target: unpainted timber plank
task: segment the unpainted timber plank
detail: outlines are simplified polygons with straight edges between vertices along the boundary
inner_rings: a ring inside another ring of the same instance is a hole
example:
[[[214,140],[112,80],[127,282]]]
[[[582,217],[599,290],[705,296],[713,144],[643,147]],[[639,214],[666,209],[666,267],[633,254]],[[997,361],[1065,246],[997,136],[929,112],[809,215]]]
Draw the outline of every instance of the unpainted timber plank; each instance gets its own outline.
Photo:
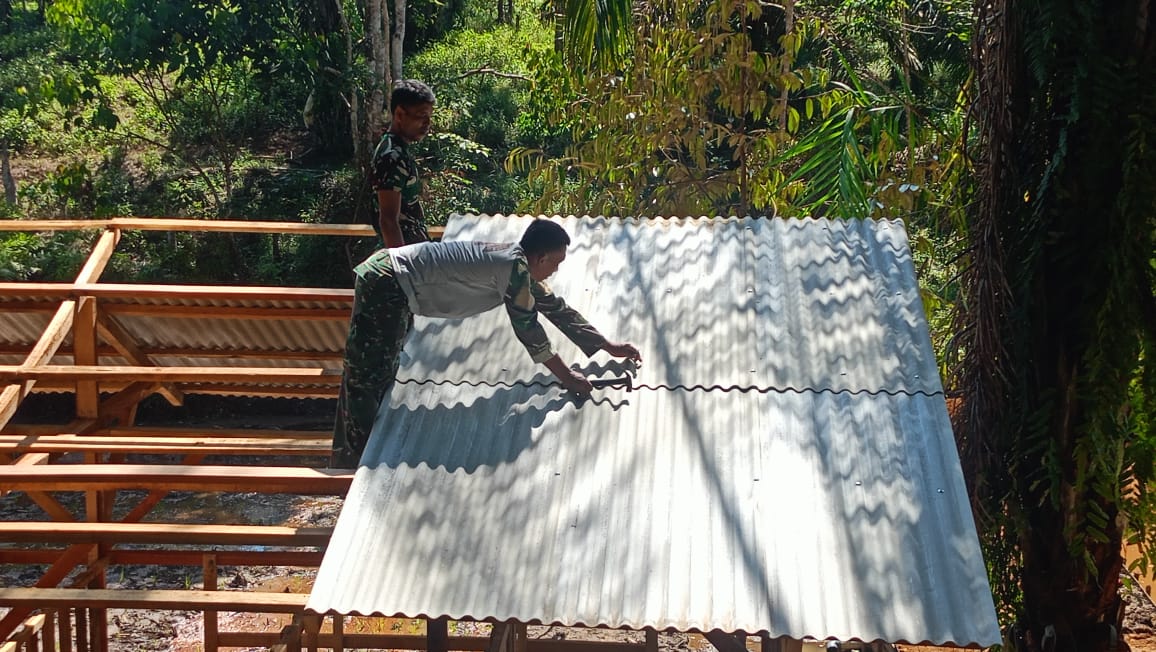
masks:
[[[96,336],[97,308],[96,300],[91,297],[80,297],[77,302],[77,311],[73,323],[73,357],[75,365],[94,366],[98,364],[96,349],[97,340]],[[98,384],[95,380],[78,380],[76,386],[76,415],[81,418],[94,419],[98,417],[100,400]]]
[[[260,382],[253,384],[241,384],[237,383],[227,384],[197,384],[181,383],[181,390],[186,394],[254,397],[301,398],[331,399],[336,398],[339,392],[339,384],[313,385],[272,385]],[[60,380],[38,381],[36,391],[53,391],[71,393],[74,389],[74,383]],[[103,389],[119,392],[129,388],[132,384],[122,381],[105,381],[101,383]]]
[[[340,361],[343,357],[342,351],[317,351],[303,350],[299,351],[260,349],[205,349],[189,347],[138,347],[139,352],[147,358],[164,357],[186,358],[190,357],[207,358],[299,360],[310,361]],[[0,355],[26,355],[28,346],[14,343],[0,343]],[[107,344],[102,344],[96,349],[101,357],[123,357],[122,352]],[[97,318],[109,317],[107,313],[102,313]],[[1,302],[0,309],[6,308]]]
[[[143,300],[186,301],[268,301],[350,303],[353,298],[353,289],[266,286],[189,285],[181,284],[137,284],[81,282],[0,282],[0,296],[15,298],[34,297],[40,299],[52,298],[73,299],[85,296],[92,296],[102,300],[118,300],[136,302]]]
[[[372,237],[376,234],[368,224],[327,224],[284,221],[212,220],[169,218],[112,218],[108,219],[40,220],[0,220],[0,231],[28,232],[69,231],[104,229],[154,231],[214,232],[285,234],[324,236],[360,237]],[[431,238],[440,239],[444,233],[444,226],[429,227]]]
[[[11,382],[31,380],[110,381],[150,382],[158,383],[175,382],[206,383],[243,381],[249,383],[339,385],[341,378],[341,369],[331,368],[216,367],[161,367],[139,366],[80,366],[58,365],[29,366],[24,365],[2,365],[0,369],[0,382]]]
[[[328,544],[333,528],[319,527],[303,527],[200,524],[79,522],[66,523],[50,522],[0,522],[0,542],[11,543],[106,543],[111,544],[132,543],[229,545],[323,546]]]
[[[307,495],[345,495],[354,475],[353,470],[288,467],[193,466],[175,465],[111,464],[69,464],[30,467],[0,466],[0,490],[41,491],[74,491],[128,489],[189,490],[231,492],[288,493]]]
[[[109,565],[144,565],[200,567],[205,554],[214,554],[221,566],[270,566],[312,568],[319,567],[324,555],[324,551],[238,550],[219,550],[213,549],[195,550],[124,550],[112,549],[107,555]],[[65,549],[28,549],[0,548],[0,564],[39,565],[53,564],[64,553]]]
[[[141,366],[157,366],[140,348],[129,334],[114,316],[101,313],[97,315],[96,332],[121,355],[134,365]],[[157,390],[173,406],[183,405],[184,398],[181,392],[170,384],[166,384]],[[79,359],[75,359],[75,363],[80,363]]]
[[[113,230],[108,230],[99,237],[84,265],[73,282],[80,284],[87,284],[97,282],[111,259],[120,238],[120,233]]]
[[[163,454],[199,453],[213,455],[251,455],[264,456],[287,455],[313,455],[328,454],[331,447],[331,436],[325,435],[309,439],[297,438],[186,437],[112,436],[58,435],[10,435],[0,434],[0,452],[13,454],[87,452]]]
[[[64,607],[169,610],[210,609],[249,612],[292,613],[302,613],[309,596],[305,594],[265,592],[174,590],[61,589],[55,588],[0,588],[0,605],[14,607],[60,608]]]

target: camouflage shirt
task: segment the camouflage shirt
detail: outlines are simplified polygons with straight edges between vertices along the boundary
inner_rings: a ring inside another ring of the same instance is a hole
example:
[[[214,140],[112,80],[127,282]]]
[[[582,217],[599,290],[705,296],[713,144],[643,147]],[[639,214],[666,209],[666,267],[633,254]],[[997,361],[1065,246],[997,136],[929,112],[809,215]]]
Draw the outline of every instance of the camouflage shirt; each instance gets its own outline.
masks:
[[[395,191],[401,194],[401,208],[399,218],[399,224],[405,244],[410,244],[430,240],[423,210],[420,201],[421,183],[416,162],[406,142],[387,131],[380,141],[373,155],[372,168],[372,183],[375,198],[378,190]],[[372,224],[381,237],[379,220],[375,219]]]
[[[524,256],[519,255],[513,266],[504,302],[517,338],[521,341],[535,362],[543,363],[555,354],[545,331],[537,319],[539,312],[547,318],[588,356],[592,355],[604,346],[607,340],[575,310],[566,304],[564,300],[553,293],[546,284],[532,279]]]

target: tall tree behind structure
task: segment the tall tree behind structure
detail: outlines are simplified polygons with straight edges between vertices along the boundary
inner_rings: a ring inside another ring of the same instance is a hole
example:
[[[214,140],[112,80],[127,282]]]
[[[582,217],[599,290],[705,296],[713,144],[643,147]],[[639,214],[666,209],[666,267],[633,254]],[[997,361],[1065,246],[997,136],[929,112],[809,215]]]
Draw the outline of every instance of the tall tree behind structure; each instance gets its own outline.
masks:
[[[957,422],[957,436],[1004,618],[1016,621],[1016,643],[1031,650],[1106,650],[1115,645],[1123,611],[1117,592],[1125,527],[1153,548],[1153,444],[1148,426],[1156,397],[1156,301],[1153,296],[1156,189],[1156,17],[1147,0],[1044,0],[1032,3],[998,0],[979,5],[975,57],[980,146],[977,205],[969,219],[970,263],[959,330],[962,362],[954,381],[966,402]]]

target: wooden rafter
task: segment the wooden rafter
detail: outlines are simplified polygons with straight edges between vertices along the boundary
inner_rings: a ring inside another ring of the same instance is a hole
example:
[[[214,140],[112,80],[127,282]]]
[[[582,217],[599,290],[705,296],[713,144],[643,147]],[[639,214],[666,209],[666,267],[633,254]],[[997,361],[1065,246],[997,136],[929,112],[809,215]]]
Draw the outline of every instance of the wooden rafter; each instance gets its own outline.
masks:
[[[130,335],[112,315],[97,314],[96,329],[101,338],[114,347],[118,353],[129,361],[132,365],[141,366],[156,366],[147,354],[140,349]],[[171,384],[162,384],[158,389],[159,393],[166,398],[171,405],[178,406],[183,405],[184,397],[182,392]]]
[[[56,313],[32,350],[25,358],[23,367],[32,367],[45,364],[54,356],[68,334],[74,317],[75,301],[66,301],[56,309]],[[31,391],[34,381],[22,381],[15,384],[11,384],[0,391],[0,428],[4,427],[15,413],[16,409],[23,398]]]

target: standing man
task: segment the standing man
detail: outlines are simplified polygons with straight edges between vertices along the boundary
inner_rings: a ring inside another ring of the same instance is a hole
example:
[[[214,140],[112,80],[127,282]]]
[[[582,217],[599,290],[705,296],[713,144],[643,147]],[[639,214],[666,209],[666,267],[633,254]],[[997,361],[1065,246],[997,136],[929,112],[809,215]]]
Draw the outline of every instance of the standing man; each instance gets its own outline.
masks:
[[[436,97],[426,84],[416,80],[395,81],[391,96],[392,118],[389,129],[382,137],[374,153],[372,163],[372,185],[376,195],[378,214],[373,226],[385,247],[390,248],[430,240],[420,197],[422,186],[410,145],[424,138],[429,132]]]
[[[593,384],[556,354],[537,316],[544,315],[589,357],[601,350],[613,357],[641,362],[639,350],[630,343],[609,341],[544,283],[565,259],[570,238],[559,224],[543,219],[533,220],[518,243],[491,243],[468,241],[428,242],[377,251],[355,268],[356,278],[355,293],[334,430],[332,467],[356,468],[367,442],[380,406],[396,377],[402,348],[416,314],[439,318],[458,319],[476,315],[504,304],[514,332],[533,360],[549,369],[567,390],[580,395],[589,394]]]

